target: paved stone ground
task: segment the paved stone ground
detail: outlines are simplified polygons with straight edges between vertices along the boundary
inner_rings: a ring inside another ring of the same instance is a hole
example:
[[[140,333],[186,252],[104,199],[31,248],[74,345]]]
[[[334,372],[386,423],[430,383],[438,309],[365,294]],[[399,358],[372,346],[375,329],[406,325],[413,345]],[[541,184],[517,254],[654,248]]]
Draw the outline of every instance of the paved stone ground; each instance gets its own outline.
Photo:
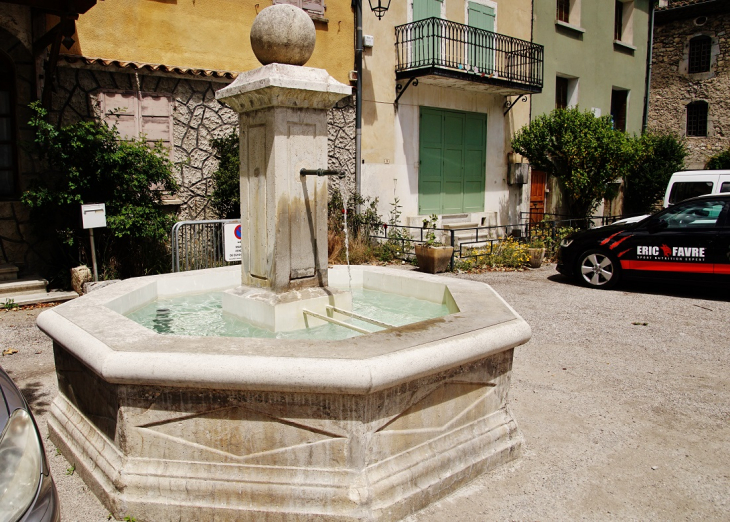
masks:
[[[452,495],[409,517],[406,522],[497,520],[555,520],[578,519],[601,520],[730,520],[730,336],[730,294],[727,289],[657,285],[628,286],[607,292],[578,287],[555,272],[552,264],[540,269],[517,273],[496,272],[456,275],[489,283],[533,326],[533,340],[516,350],[510,406],[525,438],[524,456],[510,465],[483,476]],[[39,310],[0,312],[0,347],[19,349],[17,354],[0,358],[0,363],[21,386],[34,410],[41,430],[45,432],[47,411],[56,391],[51,344],[33,325]],[[74,474],[66,474],[71,465],[46,441],[50,464],[61,496],[63,521],[104,522],[109,514]]]

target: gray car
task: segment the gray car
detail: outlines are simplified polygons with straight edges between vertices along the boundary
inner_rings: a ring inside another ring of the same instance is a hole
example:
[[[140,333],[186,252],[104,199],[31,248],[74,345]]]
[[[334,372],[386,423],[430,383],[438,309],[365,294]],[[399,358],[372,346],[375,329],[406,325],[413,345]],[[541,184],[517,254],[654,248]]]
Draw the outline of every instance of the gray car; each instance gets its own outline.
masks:
[[[47,464],[41,436],[26,400],[5,371],[0,366],[0,522],[60,522],[60,508],[57,492]]]

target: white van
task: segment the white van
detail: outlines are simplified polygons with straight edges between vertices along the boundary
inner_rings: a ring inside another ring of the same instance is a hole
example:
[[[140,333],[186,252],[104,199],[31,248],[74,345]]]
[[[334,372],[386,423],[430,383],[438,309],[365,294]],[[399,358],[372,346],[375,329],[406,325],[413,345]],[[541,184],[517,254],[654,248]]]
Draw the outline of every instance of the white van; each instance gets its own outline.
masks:
[[[685,171],[675,172],[671,177],[665,194],[663,206],[665,208],[671,205],[692,197],[708,194],[713,194],[725,192],[730,192],[730,170],[699,170],[695,171]]]

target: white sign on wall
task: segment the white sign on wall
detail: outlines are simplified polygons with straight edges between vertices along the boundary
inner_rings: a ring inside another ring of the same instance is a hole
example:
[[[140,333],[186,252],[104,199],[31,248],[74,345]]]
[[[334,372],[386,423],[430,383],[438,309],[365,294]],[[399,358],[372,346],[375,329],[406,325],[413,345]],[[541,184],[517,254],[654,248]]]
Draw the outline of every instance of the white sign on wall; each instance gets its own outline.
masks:
[[[224,259],[228,262],[241,260],[241,225],[236,223],[228,223],[224,225],[223,243],[224,241]]]

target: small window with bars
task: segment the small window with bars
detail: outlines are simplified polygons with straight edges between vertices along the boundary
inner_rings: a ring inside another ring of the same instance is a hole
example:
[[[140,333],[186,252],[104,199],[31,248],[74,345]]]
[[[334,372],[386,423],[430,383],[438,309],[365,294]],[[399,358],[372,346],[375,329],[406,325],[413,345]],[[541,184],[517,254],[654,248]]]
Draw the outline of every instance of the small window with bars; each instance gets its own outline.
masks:
[[[686,108],[687,116],[686,136],[702,137],[707,137],[708,115],[708,104],[704,101],[697,101],[688,104]]]
[[[712,41],[709,36],[702,35],[691,39],[689,45],[689,58],[688,71],[690,74],[695,73],[709,72],[711,63],[711,53]]]
[[[557,5],[556,16],[557,20],[567,23],[571,22],[570,21],[570,0],[557,0]]]

